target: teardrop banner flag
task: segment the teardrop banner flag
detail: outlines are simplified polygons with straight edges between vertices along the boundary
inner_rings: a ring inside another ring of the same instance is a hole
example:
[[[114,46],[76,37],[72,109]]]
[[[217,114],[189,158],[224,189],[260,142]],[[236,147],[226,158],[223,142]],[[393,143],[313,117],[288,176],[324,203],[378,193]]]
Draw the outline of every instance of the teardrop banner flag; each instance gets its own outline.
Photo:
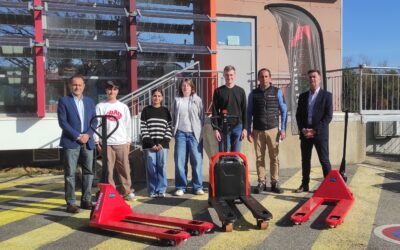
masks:
[[[320,69],[322,82],[321,87],[326,89],[326,75],[324,49],[322,33],[321,29],[316,19],[306,10],[296,5],[288,4],[270,4],[265,6],[265,10],[269,10],[274,16],[277,22],[278,28],[287,54],[291,84],[290,88],[291,90],[291,126],[293,135],[298,134],[298,130],[295,116],[298,98],[300,94],[308,89],[307,71],[311,69]]]

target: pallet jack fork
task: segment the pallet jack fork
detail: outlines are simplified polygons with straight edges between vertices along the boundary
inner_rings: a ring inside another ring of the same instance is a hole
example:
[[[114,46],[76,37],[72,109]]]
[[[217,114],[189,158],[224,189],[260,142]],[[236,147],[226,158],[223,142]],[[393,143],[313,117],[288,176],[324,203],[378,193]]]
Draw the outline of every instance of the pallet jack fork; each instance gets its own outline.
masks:
[[[330,228],[334,228],[338,225],[342,224],[346,215],[351,208],[355,200],[351,192],[346,184],[347,178],[345,174],[346,164],[346,145],[347,137],[348,115],[348,111],[345,111],[345,126],[344,135],[343,156],[340,168],[340,170],[334,169],[330,171],[312,197],[305,203],[291,216],[291,220],[296,224],[300,224],[308,220],[312,213],[323,203],[335,203],[335,207],[326,218],[326,222]]]
[[[354,198],[347,186],[339,171],[335,169],[336,170],[331,170],[320,186],[315,192],[313,196],[305,203],[291,216],[291,220],[296,224],[300,224],[308,220],[311,215],[321,204],[326,203],[334,203],[336,204],[334,208],[330,213],[325,220],[329,227],[333,228],[343,223],[345,217],[352,206],[354,202]]]
[[[161,240],[165,244],[174,246],[178,245],[193,235],[201,235],[212,230],[214,226],[212,223],[195,220],[190,220],[139,213],[134,212],[129,205],[125,202],[121,196],[111,184],[98,184],[100,190],[97,202],[91,213],[89,226],[92,227],[115,231],[123,232],[146,236],[154,237]]]

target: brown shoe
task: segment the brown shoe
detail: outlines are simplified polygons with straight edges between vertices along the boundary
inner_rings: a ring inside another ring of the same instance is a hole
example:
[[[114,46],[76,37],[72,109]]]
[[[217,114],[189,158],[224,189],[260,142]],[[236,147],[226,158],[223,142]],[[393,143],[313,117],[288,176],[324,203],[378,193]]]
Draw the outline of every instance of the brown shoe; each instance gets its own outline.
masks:
[[[81,206],[80,206],[82,209],[91,210],[93,206],[92,202],[90,201],[82,201],[81,204]]]
[[[66,212],[71,213],[79,213],[80,210],[79,207],[74,204],[68,204],[66,210]]]

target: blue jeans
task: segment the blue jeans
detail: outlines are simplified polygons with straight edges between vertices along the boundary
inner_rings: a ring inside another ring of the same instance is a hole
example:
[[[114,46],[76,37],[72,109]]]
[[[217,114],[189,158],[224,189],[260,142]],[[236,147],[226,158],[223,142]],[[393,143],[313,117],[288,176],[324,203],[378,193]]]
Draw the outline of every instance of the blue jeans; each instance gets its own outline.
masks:
[[[190,160],[190,164],[192,167],[192,179],[193,191],[203,189],[202,170],[202,157],[203,147],[202,142],[199,143],[195,137],[193,132],[184,132],[177,130],[175,137],[175,148],[174,152],[175,170],[175,183],[176,189],[186,192],[187,182],[187,167],[188,157]]]
[[[240,139],[242,132],[242,128],[243,128],[242,124],[238,124],[228,132],[227,139],[227,152],[240,152],[241,144],[241,139]],[[219,143],[219,151],[221,152],[225,152],[224,143],[224,135],[221,133],[222,140]]]
[[[144,149],[144,160],[146,168],[147,186],[148,191],[149,195],[165,193],[167,186],[167,173],[166,171],[167,165],[168,149],[163,149],[159,151],[154,151],[150,149]]]
[[[81,159],[82,167],[82,194],[81,201],[91,201],[91,189],[93,181],[93,173],[92,169],[93,161],[93,150],[88,150],[85,144],[75,149],[64,149],[64,168],[65,190],[65,199],[68,204],[75,204],[76,201],[75,192],[76,181],[75,180],[77,164],[79,159]]]

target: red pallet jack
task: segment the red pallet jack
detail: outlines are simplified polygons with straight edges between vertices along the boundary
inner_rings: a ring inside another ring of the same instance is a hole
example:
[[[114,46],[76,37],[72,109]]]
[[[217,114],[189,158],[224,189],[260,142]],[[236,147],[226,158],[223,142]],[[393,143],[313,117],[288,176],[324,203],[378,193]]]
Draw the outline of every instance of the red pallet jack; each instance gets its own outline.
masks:
[[[191,220],[147,214],[134,212],[112,185],[108,184],[99,184],[100,193],[96,205],[91,214],[89,226],[92,227],[115,231],[135,234],[153,237],[161,240],[164,244],[172,246],[178,245],[193,235],[201,235],[212,230],[214,226],[212,223],[195,220]]]
[[[335,203],[335,206],[325,220],[330,228],[334,228],[343,223],[345,217],[355,201],[353,195],[346,184],[347,178],[345,174],[345,158],[347,135],[348,115],[348,111],[345,111],[345,126],[344,139],[343,156],[339,172],[335,169],[330,171],[329,173],[310,199],[305,202],[296,212],[292,214],[291,219],[296,225],[300,224],[308,220],[312,213],[323,203]]]
[[[193,235],[201,235],[212,230],[214,226],[212,223],[195,220],[189,220],[134,212],[114,187],[110,184],[105,184],[107,177],[107,155],[105,149],[102,153],[103,161],[103,169],[101,179],[103,183],[98,184],[99,190],[96,196],[97,198],[96,206],[91,210],[89,226],[91,227],[146,236],[157,238],[165,245],[173,246],[178,245]],[[99,126],[92,128],[95,132],[102,140],[103,149],[107,148],[107,139],[116,129],[107,134],[106,129],[103,129],[101,134],[97,132],[97,128],[101,127],[106,128],[107,124],[107,119],[113,116],[106,115],[104,116],[97,116],[92,119],[91,124],[95,124],[94,119],[102,118]],[[118,121],[114,116],[116,122],[118,128]]]
[[[216,153],[210,160],[210,167],[209,174],[210,178],[209,199],[209,204],[215,209],[222,224],[223,231],[230,232],[233,230],[233,224],[237,218],[235,213],[232,208],[236,201],[243,203],[252,213],[257,222],[257,226],[261,229],[267,229],[269,224],[269,220],[272,219],[272,214],[265,208],[253,197],[249,193],[248,168],[248,164],[246,156],[239,152],[227,152],[227,138],[228,126],[233,125],[230,120],[237,119],[237,117],[228,115],[226,110],[223,110],[222,117],[212,117],[212,119],[222,119],[222,130],[225,152]],[[213,127],[222,131],[219,127],[212,122]]]

